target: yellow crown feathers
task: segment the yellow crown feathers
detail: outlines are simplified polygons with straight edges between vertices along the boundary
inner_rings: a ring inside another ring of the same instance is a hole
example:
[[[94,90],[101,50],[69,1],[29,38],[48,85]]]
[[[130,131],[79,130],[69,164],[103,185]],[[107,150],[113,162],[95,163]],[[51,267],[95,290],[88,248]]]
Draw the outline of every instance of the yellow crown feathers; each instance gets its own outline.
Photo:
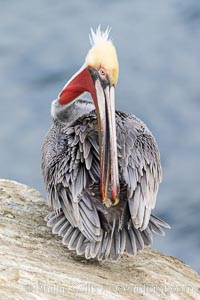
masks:
[[[106,31],[102,32],[99,25],[95,33],[92,28],[91,31],[91,35],[89,36],[92,47],[89,51],[86,57],[86,65],[90,66],[98,70],[101,66],[107,70],[108,74],[111,84],[116,85],[118,79],[119,67],[116,50],[110,38],[109,39],[110,28],[107,27]]]

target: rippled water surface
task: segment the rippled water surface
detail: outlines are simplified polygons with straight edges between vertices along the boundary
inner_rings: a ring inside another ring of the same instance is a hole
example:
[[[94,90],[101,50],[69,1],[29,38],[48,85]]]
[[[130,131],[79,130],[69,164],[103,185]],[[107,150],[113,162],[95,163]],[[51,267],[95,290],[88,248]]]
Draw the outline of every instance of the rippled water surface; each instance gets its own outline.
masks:
[[[37,188],[45,195],[40,169],[40,151],[43,138],[50,124],[50,104],[71,75],[77,71],[82,64],[89,47],[88,33],[91,26],[95,28],[100,23],[104,28],[109,24],[112,28],[112,37],[117,48],[120,65],[120,76],[116,94],[118,109],[134,113],[144,121],[153,132],[159,145],[162,159],[164,179],[160,189],[156,211],[160,216],[165,218],[172,226],[172,230],[168,231],[165,238],[156,239],[154,247],[168,254],[176,256],[200,271],[200,128],[200,1],[173,0],[163,1],[158,0],[112,1],[38,1],[5,1],[1,0],[0,21],[0,83],[1,99],[0,137],[1,143],[0,168],[0,177],[17,180]]]

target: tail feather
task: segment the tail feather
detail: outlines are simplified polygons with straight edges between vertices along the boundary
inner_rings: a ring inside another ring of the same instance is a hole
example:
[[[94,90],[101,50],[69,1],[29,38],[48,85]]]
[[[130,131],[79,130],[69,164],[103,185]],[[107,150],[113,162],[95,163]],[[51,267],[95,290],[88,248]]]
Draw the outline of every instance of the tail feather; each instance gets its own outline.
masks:
[[[60,216],[60,220],[58,221],[57,222],[54,226],[52,230],[52,233],[57,234],[58,234],[58,233],[63,226],[66,222],[66,220],[65,216]]]
[[[71,226],[69,222],[69,221],[66,220],[65,222],[60,228],[58,232],[58,235],[62,237],[63,237],[66,231],[69,227],[70,226]],[[52,233],[54,233],[53,230],[52,228]]]
[[[126,245],[126,238],[125,229],[123,228],[120,232],[120,246],[119,255],[122,255],[124,253]]]
[[[154,223],[150,221],[149,227],[152,232],[156,233],[156,234],[161,236],[165,236],[165,232],[164,231],[159,225],[155,225]]]
[[[57,213],[53,212],[53,213],[48,214],[45,219],[46,223],[47,221],[47,225],[48,227],[52,227],[53,229],[54,225],[58,222],[59,217],[61,217],[65,215],[61,212]]]
[[[98,260],[102,260],[109,259],[116,260],[125,252],[131,255],[135,256],[137,252],[143,250],[145,245],[150,246],[153,241],[153,233],[159,235],[164,236],[165,232],[164,232],[163,228],[171,228],[168,224],[159,218],[153,215],[150,216],[150,220],[148,226],[145,230],[137,229],[133,226],[130,222],[120,229],[119,228],[118,223],[114,222],[112,230],[108,232],[102,229],[101,228],[100,241],[91,241],[88,237],[90,234],[90,232],[86,235],[80,231],[80,229],[72,226],[66,218],[62,210],[57,213],[50,213],[46,216],[45,221],[47,222],[47,226],[52,228],[52,233],[57,234],[62,237],[63,237],[62,242],[65,245],[71,250],[75,250],[78,255],[84,255],[88,259],[95,258]]]
[[[162,227],[169,229],[172,227],[167,223],[158,217],[154,215],[151,215],[150,220],[151,221],[153,221],[153,223]]]
[[[137,251],[136,242],[135,236],[133,231],[131,227],[130,229],[127,229],[126,232],[126,250],[128,253],[129,254],[135,256]]]
[[[118,252],[118,248],[116,247],[117,243],[116,230],[117,232],[116,228],[114,232],[113,231],[113,236],[111,237],[110,235],[109,238],[111,246],[109,257],[113,260],[116,260],[119,256]]]
[[[63,237],[62,242],[64,245],[68,246],[69,243],[72,237],[74,230],[74,229],[71,225],[66,231]]]
[[[144,248],[144,241],[141,235],[141,232],[138,230],[134,228],[133,229],[135,235],[136,241],[136,246],[138,251],[142,251]]]
[[[110,238],[108,238],[108,242],[107,247],[105,251],[105,254],[104,259],[108,259],[110,254],[110,252],[112,245],[112,239]]]
[[[102,249],[104,244],[106,240],[105,235],[105,231],[102,238],[103,239],[99,242],[100,246],[99,244],[99,250],[97,254],[97,258],[98,260],[102,260],[104,255],[103,249]]]
[[[106,249],[109,249],[109,254],[110,252],[110,250],[111,246],[109,242],[111,241],[110,236],[107,232],[104,232],[104,235],[102,240],[102,244],[101,248],[98,249],[103,253],[107,252],[106,251]]]
[[[143,239],[145,245],[150,246],[151,246],[152,242],[153,242],[153,238],[151,230],[150,230],[148,226],[145,230],[141,231],[141,235]]]
[[[78,242],[78,239],[81,234],[80,230],[77,228],[73,231],[73,233],[69,241],[68,248],[71,250],[75,250]]]
[[[119,257],[120,253],[121,236],[121,235],[118,229],[119,228],[116,228],[114,234],[114,239],[115,255],[116,259]]]
[[[95,258],[96,257],[99,250],[100,244],[99,242],[94,242],[90,244],[90,256],[91,258]]]
[[[85,242],[86,240],[83,234],[80,234],[80,236],[77,243],[76,250],[77,255],[84,255],[86,247],[86,242]]]
[[[90,250],[91,245],[88,244],[85,249],[85,258],[87,259],[91,259]]]

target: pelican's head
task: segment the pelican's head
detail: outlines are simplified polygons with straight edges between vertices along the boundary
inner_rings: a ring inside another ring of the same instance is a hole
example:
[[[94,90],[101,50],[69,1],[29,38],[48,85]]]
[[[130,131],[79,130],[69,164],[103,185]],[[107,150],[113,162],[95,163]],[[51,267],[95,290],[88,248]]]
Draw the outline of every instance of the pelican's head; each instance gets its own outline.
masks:
[[[95,106],[98,119],[99,144],[100,150],[100,189],[103,202],[108,199],[113,200],[115,204],[118,202],[119,185],[117,151],[115,115],[115,97],[114,92],[117,82],[119,69],[117,56],[115,48],[112,42],[109,38],[109,28],[103,33],[99,26],[95,33],[92,29],[90,39],[92,46],[87,55],[84,64],[80,69],[67,83],[59,95],[59,103],[62,105],[75,101],[79,96],[85,92],[89,92],[91,95]],[[111,195],[109,195],[109,183],[111,179]]]
[[[110,30],[107,28],[105,32],[101,32],[99,26],[95,34],[93,30],[91,30],[91,33],[90,40],[92,47],[87,54],[85,62],[86,66],[91,67],[98,71],[99,71],[100,78],[105,79],[107,76],[110,83],[110,84],[116,86],[118,78],[119,68],[116,50],[112,42],[109,38],[109,34]]]

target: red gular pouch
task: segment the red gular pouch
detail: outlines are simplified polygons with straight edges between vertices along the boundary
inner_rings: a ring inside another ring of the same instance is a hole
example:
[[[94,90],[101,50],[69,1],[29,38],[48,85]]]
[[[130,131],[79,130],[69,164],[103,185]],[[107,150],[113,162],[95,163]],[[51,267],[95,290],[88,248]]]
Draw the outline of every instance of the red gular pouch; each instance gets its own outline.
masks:
[[[91,95],[93,99],[95,105],[96,107],[96,93],[94,83],[89,70],[87,66],[86,68],[77,73],[76,75],[72,77],[68,84],[64,87],[59,96],[59,103],[62,105],[69,103],[85,92],[89,92]]]

